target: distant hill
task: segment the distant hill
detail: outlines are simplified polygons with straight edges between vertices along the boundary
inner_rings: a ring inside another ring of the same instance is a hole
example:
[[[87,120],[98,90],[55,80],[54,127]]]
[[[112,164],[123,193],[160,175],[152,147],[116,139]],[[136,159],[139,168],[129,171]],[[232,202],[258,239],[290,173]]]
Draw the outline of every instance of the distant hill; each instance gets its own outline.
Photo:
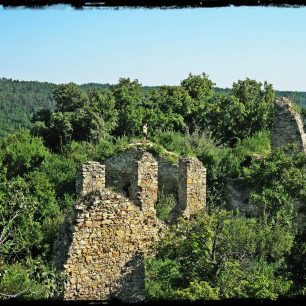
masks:
[[[55,103],[53,99],[53,92],[58,85],[52,83],[33,81],[21,81],[3,78],[0,81],[0,137],[3,137],[16,130],[31,128],[31,118],[34,113],[39,110],[45,108],[53,110],[55,107]],[[306,92],[288,91],[277,91],[277,95],[287,97],[306,109]],[[108,88],[112,84],[88,83],[80,85],[82,89],[87,90],[95,87],[100,88]],[[222,88],[216,87],[215,91],[221,94],[229,95],[232,89],[226,88]],[[144,93],[148,92],[151,89],[158,89],[160,86],[143,86]]]
[[[292,101],[293,101],[301,107],[306,109],[306,92],[288,91],[277,91],[277,95],[286,97]]]
[[[45,108],[54,109],[55,104],[52,98],[52,94],[57,85],[51,83],[20,81],[2,78],[0,81],[0,138],[16,130],[30,127],[31,125],[30,119],[34,112],[38,111],[40,109]]]
[[[3,137],[16,130],[31,128],[31,123],[30,121],[33,114],[39,110],[45,108],[53,110],[55,107],[55,102],[53,98],[53,93],[58,85],[53,83],[30,81],[21,81],[3,78],[0,81],[0,137]],[[110,84],[105,84],[89,83],[80,86],[85,90],[95,87],[102,88],[106,88],[110,86]]]

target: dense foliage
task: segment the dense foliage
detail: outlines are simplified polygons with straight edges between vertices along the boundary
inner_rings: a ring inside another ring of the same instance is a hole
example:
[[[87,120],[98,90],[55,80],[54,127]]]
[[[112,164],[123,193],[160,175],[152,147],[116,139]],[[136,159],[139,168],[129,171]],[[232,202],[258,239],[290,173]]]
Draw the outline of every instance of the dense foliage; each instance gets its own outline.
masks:
[[[171,162],[175,162],[178,156],[196,156],[207,166],[207,209],[205,214],[199,214],[189,221],[181,220],[176,226],[172,226],[165,238],[157,247],[157,255],[146,260],[146,285],[148,296],[153,299],[186,299],[263,298],[275,299],[279,297],[305,293],[306,262],[305,257],[306,233],[305,229],[306,175],[306,157],[293,146],[282,148],[271,153],[270,136],[274,98],[276,94],[271,84],[258,82],[248,79],[234,83],[231,89],[219,90],[206,74],[190,75],[178,86],[143,87],[137,80],[121,79],[114,85],[88,84],[80,86],[73,83],[58,85],[34,82],[21,82],[4,79],[0,80],[0,115],[7,118],[1,121],[0,158],[0,299],[19,297],[29,299],[58,297],[62,289],[63,277],[52,265],[53,247],[64,219],[70,216],[75,199],[74,184],[77,164],[88,160],[102,161],[125,149],[129,144],[142,141],[142,126],[147,121],[149,129],[149,142],[146,148],[156,155],[165,155]],[[228,180],[240,179],[251,189],[247,202],[249,210],[228,210],[226,188]],[[160,193],[156,207],[159,218],[167,222],[176,203],[176,197]]]
[[[53,97],[53,92],[58,86],[58,85],[50,83],[34,81],[21,81],[3,78],[0,81],[0,137],[3,137],[17,130],[23,129],[27,129],[31,127],[31,120],[34,114],[41,109],[47,109],[52,111],[56,108],[56,103]],[[276,95],[287,97],[299,105],[304,109],[306,109],[306,92],[280,91],[276,91]],[[88,91],[92,89],[107,89],[112,86],[109,84],[89,83],[78,86],[84,91]],[[201,86],[195,83],[201,79],[201,76],[197,76],[194,80],[188,80],[188,77],[184,82],[183,86],[188,92],[188,86],[190,89],[190,84],[196,88]],[[213,87],[215,93],[228,96],[232,93],[230,88],[223,89],[217,87]],[[141,86],[142,95],[145,96],[154,89],[158,91],[160,87]],[[191,97],[195,98],[194,93],[190,93]],[[154,102],[154,95],[152,98]],[[306,119],[306,112],[304,116]]]
[[[262,220],[254,218],[247,218],[222,210],[208,215],[206,214],[199,215],[189,221],[183,220],[172,230],[162,242],[158,249],[157,258],[149,260],[147,264],[148,268],[147,286],[148,294],[153,298],[178,299],[188,299],[192,300],[205,299],[246,298],[275,298],[286,293],[292,283],[286,274],[280,275],[280,269],[284,266],[283,259],[292,245],[293,236],[291,232],[278,225],[274,226]]]

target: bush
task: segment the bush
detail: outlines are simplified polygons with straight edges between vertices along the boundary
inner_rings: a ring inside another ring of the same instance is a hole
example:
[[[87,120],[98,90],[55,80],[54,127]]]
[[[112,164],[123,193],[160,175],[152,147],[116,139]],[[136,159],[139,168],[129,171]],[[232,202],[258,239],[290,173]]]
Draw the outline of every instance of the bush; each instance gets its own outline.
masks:
[[[64,277],[62,275],[57,273],[53,268],[46,265],[39,259],[35,260],[29,259],[27,261],[15,263],[8,265],[1,265],[0,272],[0,299],[12,299],[12,298],[36,300],[37,299],[43,299],[57,297],[62,290]]]

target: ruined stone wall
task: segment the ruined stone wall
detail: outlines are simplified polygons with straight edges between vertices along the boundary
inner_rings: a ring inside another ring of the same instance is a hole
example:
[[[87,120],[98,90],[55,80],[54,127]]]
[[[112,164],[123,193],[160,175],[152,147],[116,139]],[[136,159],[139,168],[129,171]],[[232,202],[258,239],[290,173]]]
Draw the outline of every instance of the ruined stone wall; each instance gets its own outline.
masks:
[[[130,196],[131,190],[131,184],[134,175],[137,171],[137,161],[144,152],[144,150],[140,148],[133,148],[125,151],[105,161],[106,173],[106,187],[111,188],[118,192],[125,194],[126,196]],[[158,158],[158,192],[162,192],[166,195],[171,194],[176,196],[178,191],[178,166],[174,164],[169,163],[165,158]]]
[[[154,206],[157,199],[158,183],[157,185],[158,169],[157,162],[150,153],[140,150],[134,150],[124,157],[129,160],[132,174],[128,177],[131,181],[125,180],[130,186],[130,197],[134,203],[129,199],[106,188],[101,182],[105,182],[105,167],[96,162],[88,162],[79,167],[76,183],[76,188],[80,195],[77,201],[74,226],[66,263],[64,268],[69,280],[65,283],[64,298],[68,300],[89,299],[108,300],[115,297],[127,301],[139,301],[144,299],[144,254],[150,253],[152,245],[162,237],[165,225],[156,218]],[[93,184],[96,179],[99,184]]]
[[[146,215],[136,206],[123,196],[114,193],[107,189],[102,189],[90,195],[78,203],[78,213],[72,241],[69,251],[68,261],[64,267],[68,277],[64,292],[64,299],[71,300],[86,300],[91,299],[106,300],[116,297],[124,301],[139,301],[144,299],[144,269],[143,254],[149,252],[153,243],[161,238],[163,231],[163,224],[153,215]]]
[[[158,163],[150,153],[140,149],[128,152],[111,161],[128,160],[132,170],[127,179],[122,177],[117,180],[118,183],[124,179],[124,183],[129,184],[129,197],[114,192],[110,189],[105,187],[105,166],[90,161],[79,168],[76,186],[79,194],[75,208],[75,212],[67,258],[64,268],[65,272],[68,277],[64,290],[64,300],[108,300],[114,298],[132,302],[144,300],[145,296],[145,285],[144,256],[151,253],[153,244],[160,240],[168,227],[156,217],[154,206],[157,200],[158,186]],[[197,158],[186,158],[179,161],[178,182],[179,197],[178,214],[183,214],[187,217],[194,213],[204,209],[206,192],[206,170]],[[120,168],[117,163],[115,167],[110,165],[108,169],[116,169],[117,173],[123,176]]]
[[[135,148],[122,152],[115,156],[105,161],[106,177],[106,187],[111,188],[118,192],[122,193],[127,196],[129,196],[132,178],[135,172],[135,166],[136,166],[135,162],[137,159],[138,152],[139,150]]]
[[[142,209],[149,209],[154,212],[154,205],[157,201],[158,187],[158,164],[156,160],[152,155],[141,148],[132,148],[106,161],[106,187],[113,188],[114,190],[123,194],[131,200]]]
[[[92,162],[88,161],[88,162],[78,166],[77,172],[78,172],[76,179],[76,190],[77,194],[84,195],[88,193],[105,187],[105,166],[97,162]]]
[[[74,224],[73,224],[78,217],[79,211],[78,212],[79,204],[80,200],[85,196],[97,190],[105,189],[105,166],[97,162],[89,161],[80,165],[78,164],[75,184],[76,192],[79,196],[79,197],[72,213],[73,214],[66,215],[65,219],[61,226],[59,236],[60,236],[53,246],[54,250],[53,254],[52,261],[55,266],[59,271],[63,269],[63,265],[67,261],[70,244],[73,237],[73,232]]]
[[[304,132],[303,125],[300,114],[295,111],[293,105],[291,101],[285,98],[276,98],[274,105],[274,111],[273,124],[271,132],[271,144],[273,149],[292,143],[296,144],[300,150],[303,150],[306,154],[306,136]]]
[[[141,207],[141,210],[155,214],[155,210],[154,206],[157,201],[158,191],[158,163],[149,152],[140,151],[133,167],[134,169],[134,173],[132,177],[130,193],[131,198],[137,206]]]
[[[206,199],[206,169],[203,165],[197,158],[193,157],[188,157],[179,159],[178,178],[179,183],[178,188],[178,203],[177,214],[183,214],[186,218],[197,212],[201,211],[205,209]]]

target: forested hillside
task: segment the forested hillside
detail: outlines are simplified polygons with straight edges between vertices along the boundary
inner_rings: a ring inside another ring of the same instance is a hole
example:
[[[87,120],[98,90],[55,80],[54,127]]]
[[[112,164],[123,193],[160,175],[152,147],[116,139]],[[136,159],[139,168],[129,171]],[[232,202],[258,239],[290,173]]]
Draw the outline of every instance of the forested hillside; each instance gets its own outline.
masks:
[[[0,299],[15,298],[31,299],[60,297],[63,286],[63,274],[55,269],[52,259],[55,243],[64,220],[71,220],[76,196],[74,187],[77,164],[89,160],[102,162],[127,148],[130,143],[142,142],[142,128],[144,123],[148,123],[148,141],[153,145],[146,147],[154,156],[165,156],[165,150],[174,152],[176,156],[195,156],[207,167],[207,207],[205,213],[194,216],[189,222],[181,220],[178,226],[173,226],[160,244],[156,246],[156,256],[146,260],[146,290],[149,299],[185,299],[189,300],[239,298],[263,298],[274,299],[306,293],[306,229],[305,225],[306,181],[306,157],[293,144],[271,152],[270,133],[276,92],[271,84],[248,79],[235,82],[229,92],[214,88],[215,84],[206,74],[198,75],[189,74],[178,86],[163,86],[145,89],[138,81],[122,78],[117,84],[96,86],[91,83],[81,87],[73,83],[58,85],[30,82],[1,81],[1,107],[6,104],[6,114],[12,116],[12,100],[17,105],[23,102],[15,111],[16,118],[25,111],[26,116],[19,124],[11,125],[10,120],[6,121],[0,141]],[[251,188],[246,204],[252,210],[229,209],[226,188],[229,180],[238,179]],[[171,209],[176,203],[176,198],[164,196],[161,192],[156,208],[158,217],[167,223]],[[23,131],[8,132],[20,127],[29,128]],[[44,88],[41,93],[35,86]]]
[[[53,110],[55,106],[55,102],[53,96],[53,92],[58,85],[50,83],[33,81],[21,81],[2,78],[0,81],[0,137],[3,137],[7,135],[11,132],[17,130],[29,128],[31,127],[31,119],[34,113],[41,109],[48,109]],[[83,90],[88,90],[93,87],[102,88],[107,88],[109,84],[103,84],[89,83],[82,86]]]
[[[6,136],[10,132],[17,130],[31,127],[31,123],[30,121],[33,114],[40,109],[45,108],[54,109],[55,104],[53,99],[52,94],[56,86],[55,84],[38,82],[32,82],[18,81],[2,78],[0,81],[0,137]]]
[[[53,94],[58,85],[50,83],[33,81],[21,81],[2,78],[0,81],[0,137],[3,137],[14,131],[22,129],[26,129],[31,127],[31,119],[34,113],[41,109],[45,109],[54,110],[55,106],[55,102]],[[306,92],[276,91],[276,95],[287,97],[298,104],[303,108],[306,108]],[[87,83],[79,87],[85,91],[95,88],[104,89],[110,88],[111,84]],[[224,89],[216,87],[213,89],[218,93],[228,95],[232,92],[229,88]],[[158,89],[158,87],[142,86],[142,90],[144,95],[152,89]]]

